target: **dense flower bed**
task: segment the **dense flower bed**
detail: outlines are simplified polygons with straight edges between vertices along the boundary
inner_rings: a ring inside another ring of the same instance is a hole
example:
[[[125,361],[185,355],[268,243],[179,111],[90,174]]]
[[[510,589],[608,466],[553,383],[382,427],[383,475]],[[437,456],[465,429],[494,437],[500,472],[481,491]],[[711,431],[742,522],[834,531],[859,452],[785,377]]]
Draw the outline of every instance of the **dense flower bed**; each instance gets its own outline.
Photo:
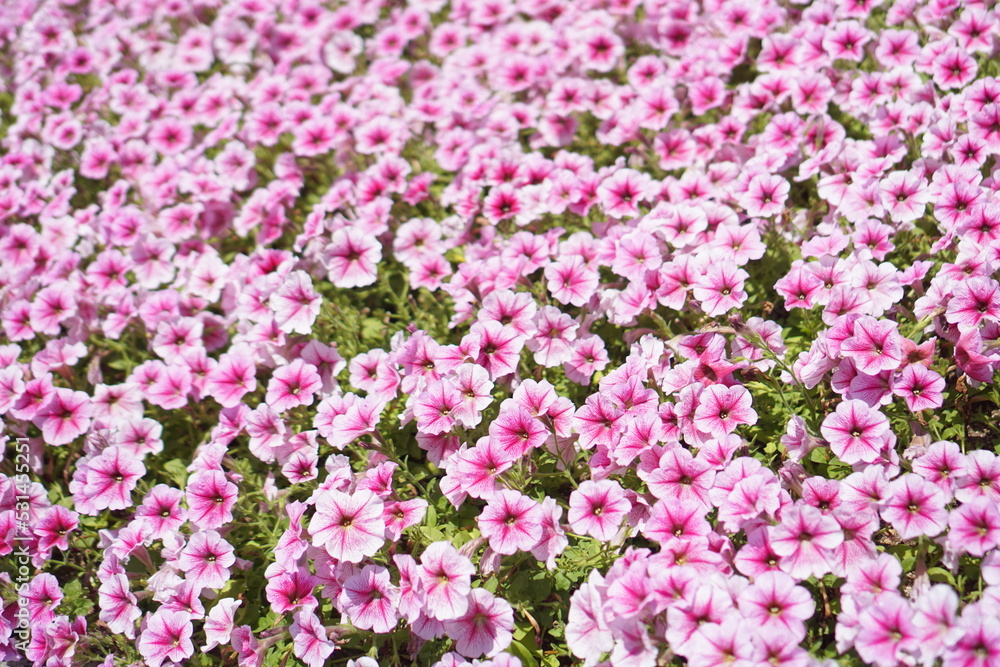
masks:
[[[993,1],[903,0],[410,0],[7,0],[0,8],[0,402],[5,448],[0,465],[0,658],[40,665],[459,665],[790,666],[837,664],[983,666],[1000,664],[1000,393],[993,382],[1000,363],[1000,21]]]

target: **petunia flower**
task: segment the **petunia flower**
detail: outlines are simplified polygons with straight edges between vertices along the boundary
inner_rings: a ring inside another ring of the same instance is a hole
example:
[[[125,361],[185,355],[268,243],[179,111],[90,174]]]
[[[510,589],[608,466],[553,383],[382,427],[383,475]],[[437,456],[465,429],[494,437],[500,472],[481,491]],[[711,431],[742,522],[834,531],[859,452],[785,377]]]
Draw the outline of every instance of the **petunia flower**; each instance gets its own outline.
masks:
[[[890,429],[886,417],[860,400],[848,400],[839,403],[835,412],[827,415],[821,426],[821,432],[829,443],[832,451],[845,463],[852,464],[863,462],[870,463],[877,459],[882,444],[881,438]]]
[[[125,574],[115,574],[103,581],[98,591],[98,596],[100,611],[99,619],[106,623],[112,631],[118,634],[123,634],[130,639],[135,639],[135,621],[141,617],[142,613],[138,607],[137,598],[130,590],[129,581]]]
[[[860,371],[868,375],[874,375],[881,371],[897,369],[901,363],[903,355],[896,323],[867,316],[862,316],[855,321],[853,336],[843,341],[840,345],[841,354],[853,360]]]
[[[782,210],[787,199],[790,188],[789,183],[782,177],[772,174],[757,174],[750,179],[745,193],[740,197],[739,202],[750,217],[759,218],[772,217]]]
[[[238,487],[228,480],[222,470],[207,470],[190,475],[187,485],[186,494],[190,520],[202,530],[213,530],[219,528],[233,520],[232,510],[236,503],[238,494]]]
[[[189,613],[161,610],[148,616],[137,645],[139,652],[149,667],[161,667],[165,661],[179,662],[191,657],[195,651],[191,640],[194,630]]]
[[[450,382],[442,380],[437,380],[425,388],[419,395],[413,407],[413,414],[416,419],[418,430],[423,433],[435,435],[451,431],[456,422],[454,414],[462,406],[462,396],[457,388]]]
[[[80,435],[86,432],[90,425],[93,412],[90,396],[83,392],[58,387],[31,417],[20,417],[29,419],[41,429],[44,441],[50,445],[66,445]]]
[[[242,600],[231,598],[222,598],[212,608],[205,621],[204,626],[207,644],[201,647],[202,652],[207,652],[216,646],[229,644],[235,624],[234,621],[237,608],[242,604]]]
[[[477,571],[468,558],[462,555],[448,542],[435,542],[428,546],[421,556],[419,575],[425,598],[425,605],[428,615],[442,621],[454,619],[465,613],[468,607],[468,596],[471,589],[471,575]]]
[[[271,294],[268,304],[275,314],[275,320],[281,330],[287,333],[310,334],[313,323],[321,310],[322,298],[314,291],[311,277],[305,271],[297,270],[288,274],[275,292]]]
[[[482,535],[489,540],[490,547],[499,554],[510,555],[520,551],[529,551],[541,540],[543,514],[539,503],[516,491],[510,490],[502,490],[493,495],[477,520]]]
[[[526,340],[515,331],[495,321],[478,321],[471,326],[469,334],[463,339],[462,347],[468,345],[469,354],[475,358],[476,363],[484,367],[494,380],[515,371],[520,357],[519,354]]]
[[[50,624],[55,617],[55,610],[64,598],[64,594],[55,576],[49,573],[41,573],[34,576],[19,595],[25,600],[27,611],[27,619],[33,626],[44,627]]]
[[[560,303],[578,306],[582,306],[589,302],[599,284],[599,277],[597,271],[588,265],[584,259],[576,254],[549,264],[545,267],[544,273],[547,288],[554,299]]]
[[[1000,321],[1000,284],[988,277],[974,276],[962,281],[955,286],[952,296],[948,301],[945,319],[950,323],[956,324],[961,332],[979,327],[985,321]]]
[[[913,611],[910,604],[896,592],[890,592],[876,597],[872,604],[864,607],[859,616],[859,631],[854,643],[855,648],[864,660],[879,667],[892,667],[899,664],[905,652],[911,652],[918,648],[918,634],[913,622]]]
[[[700,302],[705,313],[711,317],[721,315],[734,308],[740,307],[747,298],[747,294],[744,290],[745,282],[749,275],[744,270],[729,264],[722,263],[710,264],[708,270],[694,285],[693,296]]]
[[[300,359],[295,359],[290,363],[275,370],[268,384],[265,400],[270,407],[279,414],[300,406],[307,406],[312,404],[315,395],[321,388],[322,382],[314,366]]]
[[[510,605],[501,598],[496,597],[484,588],[475,588],[470,591],[468,610],[456,619],[446,621],[444,626],[448,636],[455,640],[455,651],[467,657],[494,657],[512,643],[513,611]]]
[[[494,438],[483,438],[475,446],[464,451],[459,451],[449,466],[445,480],[450,480],[461,493],[488,500],[493,496],[497,488],[496,477],[511,468],[516,456],[511,455],[500,441]]]
[[[752,400],[749,391],[740,386],[726,387],[722,385],[711,385],[698,395],[698,406],[694,414],[694,424],[699,430],[714,437],[719,438],[734,432],[738,425],[745,424],[751,425],[757,422],[757,413],[751,407]]]
[[[570,494],[569,511],[567,518],[574,532],[588,535],[606,543],[614,538],[627,514],[633,508],[620,484],[615,481],[606,479],[601,481],[588,480],[583,482]]]
[[[332,234],[331,242],[325,249],[325,264],[330,282],[341,288],[363,287],[376,281],[377,273],[377,265],[382,257],[382,249],[378,240],[352,227],[339,229]]]
[[[812,576],[822,576],[830,571],[832,551],[843,542],[843,534],[836,520],[813,507],[806,505],[797,505],[783,511],[780,524],[770,529],[770,543],[775,553],[781,557],[780,568],[797,580],[802,580]]]
[[[205,391],[221,405],[226,408],[232,408],[237,406],[244,395],[256,389],[256,369],[253,356],[248,349],[234,347],[222,355],[217,366],[210,372],[206,382]]]
[[[61,505],[54,505],[44,511],[41,517],[33,527],[33,532],[40,538],[37,546],[40,551],[49,551],[53,548],[58,548],[63,551],[69,551],[69,534],[77,529],[79,523],[78,514]]]
[[[293,640],[293,654],[310,667],[322,667],[335,649],[335,643],[329,639],[326,629],[315,614],[314,608],[310,607],[297,611],[293,616],[293,622],[289,630]],[[240,664],[245,663],[242,658]]]
[[[94,504],[95,509],[105,509],[120,510],[132,506],[131,491],[136,487],[139,479],[146,473],[146,468],[139,460],[126,450],[117,446],[110,446],[98,456],[88,462],[83,493],[87,495]]]
[[[235,562],[234,548],[213,529],[193,534],[179,556],[178,563],[187,580],[195,586],[213,589],[219,589],[229,580],[230,568]]]
[[[345,579],[339,598],[340,604],[353,625],[359,629],[370,630],[377,633],[389,633],[396,625],[398,620],[397,607],[400,594],[399,589],[390,582],[389,571],[384,567],[377,565],[366,565],[360,572]]]
[[[947,537],[947,542],[955,553],[968,553],[979,558],[1000,545],[1000,513],[995,502],[987,498],[980,497],[964,503],[949,512],[948,521],[949,531]]]
[[[268,580],[265,590],[265,595],[273,611],[280,614],[290,613],[297,609],[305,609],[317,606],[317,599],[313,592],[320,580],[304,568],[294,563],[286,571],[283,565],[275,563],[268,567],[266,573]]]
[[[909,364],[902,369],[892,383],[892,393],[904,399],[908,409],[912,412],[918,412],[922,410],[940,408],[943,404],[943,392],[946,384],[944,378],[937,373],[920,364]]]
[[[364,558],[375,554],[384,542],[385,524],[382,517],[383,503],[371,491],[363,490],[351,495],[338,491],[331,490],[320,493],[316,501],[316,511],[311,520],[308,529],[314,544],[325,549],[334,559],[357,564]]]

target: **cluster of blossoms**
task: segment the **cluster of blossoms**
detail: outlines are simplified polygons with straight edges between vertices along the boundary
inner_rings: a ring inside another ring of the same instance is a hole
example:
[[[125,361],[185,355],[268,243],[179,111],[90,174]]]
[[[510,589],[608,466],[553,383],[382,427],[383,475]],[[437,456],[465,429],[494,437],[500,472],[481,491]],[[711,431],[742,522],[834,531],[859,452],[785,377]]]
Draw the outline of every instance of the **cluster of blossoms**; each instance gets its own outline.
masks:
[[[0,6],[0,415],[6,438],[26,437],[34,480],[16,474],[12,455],[0,460],[0,557],[26,553],[33,573],[0,573],[0,658],[56,667],[119,658],[155,667],[203,659],[257,667],[293,656],[311,667],[339,657],[358,667],[376,664],[358,642],[375,640],[399,664],[399,648],[444,667],[513,667],[559,653],[614,667],[649,667],[677,656],[691,665],[818,666],[841,654],[871,665],[986,666],[1000,662],[1000,458],[963,425],[999,400],[992,381],[1000,363],[1000,104],[1000,20],[990,0],[823,0],[806,5],[775,0],[431,0],[90,2],[18,0]],[[514,586],[520,576],[565,586],[536,598]],[[24,608],[33,632],[19,640]]]

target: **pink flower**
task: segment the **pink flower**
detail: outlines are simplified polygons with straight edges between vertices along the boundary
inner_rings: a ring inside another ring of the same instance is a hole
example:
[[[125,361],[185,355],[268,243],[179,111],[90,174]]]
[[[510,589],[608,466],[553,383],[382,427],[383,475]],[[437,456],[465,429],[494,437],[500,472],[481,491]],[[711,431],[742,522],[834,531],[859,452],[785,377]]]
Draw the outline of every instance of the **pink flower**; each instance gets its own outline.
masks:
[[[206,394],[212,396],[222,407],[231,408],[238,406],[242,397],[256,388],[256,369],[252,354],[246,349],[233,348],[221,356],[218,365],[209,373],[205,388]]]
[[[315,394],[319,391],[322,385],[322,381],[314,366],[305,362],[301,359],[295,359],[289,364],[275,370],[269,383],[265,400],[275,412],[281,413],[299,406],[307,406],[312,404]]]
[[[329,280],[337,287],[346,288],[367,286],[375,282],[377,275],[377,264],[382,258],[381,246],[377,239],[354,227],[340,228],[333,233],[330,244],[326,248],[325,263],[329,273]]]
[[[863,316],[854,322],[854,335],[843,341],[840,346],[841,353],[846,357],[853,359],[858,369],[868,375],[875,375],[881,371],[897,369],[901,363],[903,356],[896,323],[867,316]]]
[[[524,211],[526,205],[519,190],[509,183],[503,183],[491,189],[483,202],[483,214],[489,222],[495,225],[505,219],[521,215]]]
[[[540,561],[544,562],[548,570],[552,571],[556,569],[556,559],[570,543],[560,522],[563,510],[556,502],[554,498],[546,497],[542,503],[543,518],[542,523],[542,538],[530,551]]]
[[[754,645],[750,638],[753,629],[750,623],[732,614],[720,623],[703,623],[684,647],[684,651],[687,656],[687,664],[691,667],[714,667],[721,664],[730,663],[740,664],[750,662],[756,653]]]
[[[950,495],[954,492],[956,479],[965,474],[965,457],[957,443],[945,441],[939,441],[931,444],[923,455],[915,459],[912,464],[912,470],[940,488]]]
[[[702,308],[707,315],[714,317],[721,315],[734,308],[739,308],[748,296],[744,289],[745,282],[749,275],[746,271],[728,263],[714,263],[709,265],[707,271],[696,283],[693,290],[693,297],[701,302]]]
[[[449,468],[445,480],[453,480],[456,490],[476,498],[490,499],[496,491],[496,477],[510,468],[516,457],[508,454],[500,441],[493,438],[483,438],[476,446],[457,454]]]
[[[155,122],[148,135],[149,144],[164,156],[173,156],[183,152],[189,145],[192,139],[192,129],[190,125],[176,118],[167,117]]]
[[[433,383],[421,392],[413,408],[413,414],[417,421],[417,426],[420,432],[435,435],[450,431],[455,425],[455,413],[462,404],[462,396],[452,383],[440,380]]]
[[[90,425],[93,410],[90,396],[83,392],[66,389],[60,387],[44,402],[32,418],[32,422],[41,429],[45,442],[50,445],[65,445],[87,431]]]
[[[27,586],[24,593],[19,593],[19,597],[23,597],[27,603],[28,621],[33,625],[44,627],[50,624],[55,617],[55,611],[64,597],[63,593],[55,576],[48,573],[40,573],[32,578],[31,582]]]
[[[882,447],[882,436],[889,431],[889,422],[881,412],[873,409],[861,400],[847,400],[839,403],[835,412],[827,415],[821,426],[821,431],[824,437],[830,444],[831,449],[844,463],[853,464],[861,462],[869,463],[876,460]]]
[[[467,557],[463,556],[448,542],[435,542],[428,546],[422,555],[419,573],[425,596],[425,607],[429,616],[442,621],[458,618],[468,610],[471,576],[477,571]]]
[[[943,391],[946,385],[944,378],[937,373],[920,364],[910,364],[902,369],[892,383],[892,393],[904,399],[908,409],[912,412],[918,412],[922,410],[940,408],[943,404]]]
[[[618,531],[623,520],[632,508],[631,503],[626,499],[624,490],[618,482],[606,479],[601,481],[585,480],[570,496],[568,520],[574,532],[589,535],[603,542],[609,542]]]
[[[335,649],[335,644],[328,638],[327,631],[315,614],[314,609],[311,607],[294,612],[293,623],[289,629],[293,639],[293,651],[295,656],[303,661],[309,667],[322,667]],[[245,661],[241,657],[239,665],[243,665]]]
[[[771,529],[771,545],[777,555],[781,557],[780,569],[798,580],[802,580],[812,576],[820,577],[829,572],[833,550],[843,542],[843,534],[837,521],[814,507],[803,505],[797,505],[783,511],[780,524]]]
[[[861,610],[858,621],[859,631],[854,643],[855,648],[863,660],[881,667],[894,667],[900,664],[903,652],[910,652],[918,648],[919,642],[917,631],[913,623],[913,610],[908,602],[897,593],[889,592],[876,597],[872,603]]]
[[[597,570],[593,570],[588,579],[571,597],[565,632],[568,647],[577,658],[586,659],[611,651],[614,645],[614,639],[607,612],[608,607],[602,594],[606,589],[603,579]]]
[[[966,331],[978,328],[983,321],[1000,321],[1000,284],[987,277],[973,276],[959,282],[954,288],[952,296],[948,301],[945,319],[949,322],[957,325],[960,331]]]
[[[309,275],[303,271],[297,270],[290,273],[282,283],[278,290],[269,297],[268,304],[275,314],[275,320],[281,330],[287,333],[296,333],[307,334],[311,332],[312,325],[320,311],[322,299],[313,289],[312,281]]]
[[[944,651],[943,660],[943,667],[990,667],[1000,662],[1000,621],[993,615],[980,610],[971,609],[963,613],[958,624],[962,634],[956,643]]]
[[[191,657],[195,651],[192,641],[193,627],[189,613],[161,610],[147,618],[146,626],[141,633],[138,643],[138,649],[149,667],[161,667],[164,661],[179,662]]]
[[[283,566],[276,563],[268,567],[266,573],[268,580],[265,590],[266,597],[273,611],[280,614],[287,614],[297,609],[314,607],[318,604],[314,592],[319,579],[310,573],[307,568],[297,566],[293,563],[289,570],[282,571]]]
[[[617,274],[631,280],[638,280],[643,279],[647,271],[656,271],[662,263],[662,255],[658,242],[652,233],[637,230],[626,234],[618,241],[611,269]]]
[[[228,480],[222,470],[207,470],[193,474],[189,479],[186,492],[186,498],[189,509],[190,520],[202,530],[212,530],[233,521],[232,509],[236,503],[238,492],[237,486]]]
[[[379,633],[388,633],[396,626],[398,618],[396,608],[399,602],[400,592],[398,588],[391,584],[389,572],[386,568],[378,565],[367,565],[358,573],[348,578],[344,583],[339,599],[341,606],[355,627]]]
[[[948,513],[945,507],[949,499],[939,488],[916,474],[906,474],[890,483],[888,490],[889,497],[884,501],[880,513],[883,519],[891,524],[903,540],[907,540],[924,535],[932,537],[943,531],[946,525]]]
[[[747,522],[751,522],[761,517],[774,516],[780,505],[780,487],[773,475],[756,473],[739,479],[720,505],[718,518],[728,530],[736,531]]]
[[[482,535],[489,540],[490,547],[499,554],[510,555],[520,551],[529,551],[541,540],[543,514],[539,503],[516,491],[504,490],[493,495],[477,520]]]
[[[223,598],[214,605],[204,623],[207,644],[201,647],[202,652],[207,652],[216,646],[228,644],[231,639],[236,611],[243,601],[232,598]]]
[[[514,460],[527,454],[533,449],[540,447],[546,440],[549,434],[542,422],[535,418],[525,409],[518,405],[513,405],[502,410],[494,421],[489,425],[489,435],[501,446],[505,457]]]
[[[533,320],[537,310],[537,305],[531,294],[523,292],[513,292],[509,290],[498,290],[492,292],[484,298],[482,306],[476,317],[481,321],[493,320],[512,328],[519,334],[526,337],[534,335],[536,328]]]
[[[977,497],[985,497],[1000,504],[1000,457],[988,450],[981,449],[970,452],[966,455],[964,473],[956,479],[955,498],[962,503],[970,502]]]
[[[466,338],[470,343],[470,354],[475,357],[477,363],[484,367],[489,373],[492,380],[512,373],[516,370],[525,339],[512,329],[505,327],[500,323],[495,321],[478,321],[471,326],[470,331]]]
[[[363,490],[351,495],[339,491],[329,490],[320,494],[316,502],[316,511],[311,520],[308,529],[315,545],[324,548],[334,558],[341,561],[356,563],[376,553],[384,542],[385,524],[382,516],[383,504],[371,491]]]
[[[943,90],[959,88],[963,88],[975,78],[978,71],[978,67],[974,58],[960,48],[950,47],[935,57],[932,63],[933,78],[936,85]]]
[[[647,521],[643,533],[648,538],[656,541],[665,546],[671,545],[678,541],[685,541],[697,538],[707,538],[712,529],[705,517],[709,508],[695,502],[677,502],[670,500],[659,500],[653,505],[652,512]]]
[[[966,552],[979,558],[1000,545],[1000,510],[995,502],[985,497],[978,497],[961,505],[949,513],[948,521],[949,529],[947,540],[952,549],[958,553]]]
[[[197,587],[219,589],[229,580],[230,568],[235,562],[234,548],[213,529],[193,534],[180,555],[178,563],[185,574],[185,579]]]
[[[596,335],[590,334],[577,339],[573,347],[570,359],[562,365],[568,379],[574,382],[585,385],[589,383],[592,376],[595,372],[603,371],[609,363],[609,357],[603,339]]]
[[[790,190],[790,184],[783,178],[773,174],[762,173],[753,177],[748,184],[746,192],[740,197],[739,202],[750,217],[771,217],[782,211]]]
[[[469,657],[493,657],[509,646],[512,641],[513,619],[513,610],[506,601],[493,595],[483,587],[470,590],[468,610],[462,616],[445,622],[445,629],[449,637],[455,640],[455,650],[462,655]]]
[[[128,451],[116,446],[110,446],[98,456],[88,462],[83,493],[90,498],[97,510],[105,509],[120,510],[132,506],[131,492],[136,486],[139,480],[146,472],[145,466]]]
[[[606,214],[616,219],[620,219],[624,217],[634,217],[639,214],[638,203],[650,199],[654,190],[654,185],[649,175],[634,170],[625,168],[619,169],[601,183],[597,191],[599,201]]]
[[[126,635],[130,639],[135,639],[135,621],[143,615],[139,609],[136,596],[130,592],[128,577],[124,574],[114,574],[104,580],[99,589],[100,620],[106,623],[113,632]]]
[[[38,549],[42,551],[50,551],[54,547],[65,551],[69,551],[68,535],[78,527],[78,514],[61,505],[54,505],[48,509],[44,513],[33,528],[33,532],[39,536]]]
[[[656,463],[656,467],[644,477],[651,493],[658,499],[685,502],[693,501],[707,507],[711,506],[708,495],[715,478],[715,471],[708,463],[695,458],[685,449],[677,447],[663,452]]]
[[[453,411],[453,418],[467,428],[474,428],[482,421],[482,412],[493,400],[491,392],[495,384],[490,381],[488,371],[480,366],[470,363],[462,363],[455,371],[451,381],[452,385],[458,390],[460,397],[460,402]]]
[[[599,284],[599,277],[597,271],[590,267],[583,258],[577,255],[572,255],[547,265],[544,270],[546,285],[552,297],[560,303],[582,306],[589,302]]]
[[[587,398],[585,404],[578,409],[573,417],[573,427],[580,435],[578,442],[580,447],[584,449],[590,449],[595,446],[602,446],[609,447],[619,439],[625,427],[624,411],[617,407],[610,398],[599,394],[593,394]]]
[[[767,628],[780,631],[800,641],[805,636],[806,628],[805,623],[812,615],[815,609],[815,605],[810,594],[806,589],[796,585],[792,578],[782,572],[763,572],[755,577],[753,584],[740,593],[738,603],[741,614],[757,628]]]
[[[317,415],[314,422],[321,436],[326,437],[330,444],[338,449],[342,449],[351,442],[362,435],[374,432],[378,424],[384,404],[376,398],[371,396],[360,399],[355,395],[349,393],[345,398],[355,399],[346,405],[344,412],[337,414],[328,411],[330,404],[328,398],[318,406]]]
[[[744,424],[753,425],[757,420],[757,413],[751,408],[752,400],[750,393],[742,386],[727,387],[723,385],[712,385],[705,388],[698,397],[698,406],[694,414],[694,423],[699,430],[714,437],[719,438],[734,432],[739,425]]]

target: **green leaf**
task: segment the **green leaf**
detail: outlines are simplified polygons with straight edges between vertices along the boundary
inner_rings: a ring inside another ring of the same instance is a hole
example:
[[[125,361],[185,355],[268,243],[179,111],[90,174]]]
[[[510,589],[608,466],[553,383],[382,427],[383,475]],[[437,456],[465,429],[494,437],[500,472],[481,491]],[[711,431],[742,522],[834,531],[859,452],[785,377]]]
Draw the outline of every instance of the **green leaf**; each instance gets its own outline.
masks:
[[[179,459],[173,459],[163,464],[162,468],[172,481],[182,488],[186,483],[188,475],[187,467],[183,461]]]
[[[65,610],[67,615],[71,617],[78,615],[86,616],[94,607],[94,602],[89,595],[84,595],[82,585],[78,579],[73,579],[62,587],[64,598],[60,606]]]
[[[932,567],[927,570],[929,578],[933,581],[943,582],[948,584],[953,587],[956,587],[956,581],[954,575],[947,569],[939,567]]]
[[[515,640],[511,644],[508,650],[509,653],[520,659],[524,667],[538,667],[538,662],[533,652],[531,651],[520,642]]]
[[[361,338],[368,340],[381,340],[385,326],[382,321],[373,317],[367,317],[362,321],[361,330]]]

